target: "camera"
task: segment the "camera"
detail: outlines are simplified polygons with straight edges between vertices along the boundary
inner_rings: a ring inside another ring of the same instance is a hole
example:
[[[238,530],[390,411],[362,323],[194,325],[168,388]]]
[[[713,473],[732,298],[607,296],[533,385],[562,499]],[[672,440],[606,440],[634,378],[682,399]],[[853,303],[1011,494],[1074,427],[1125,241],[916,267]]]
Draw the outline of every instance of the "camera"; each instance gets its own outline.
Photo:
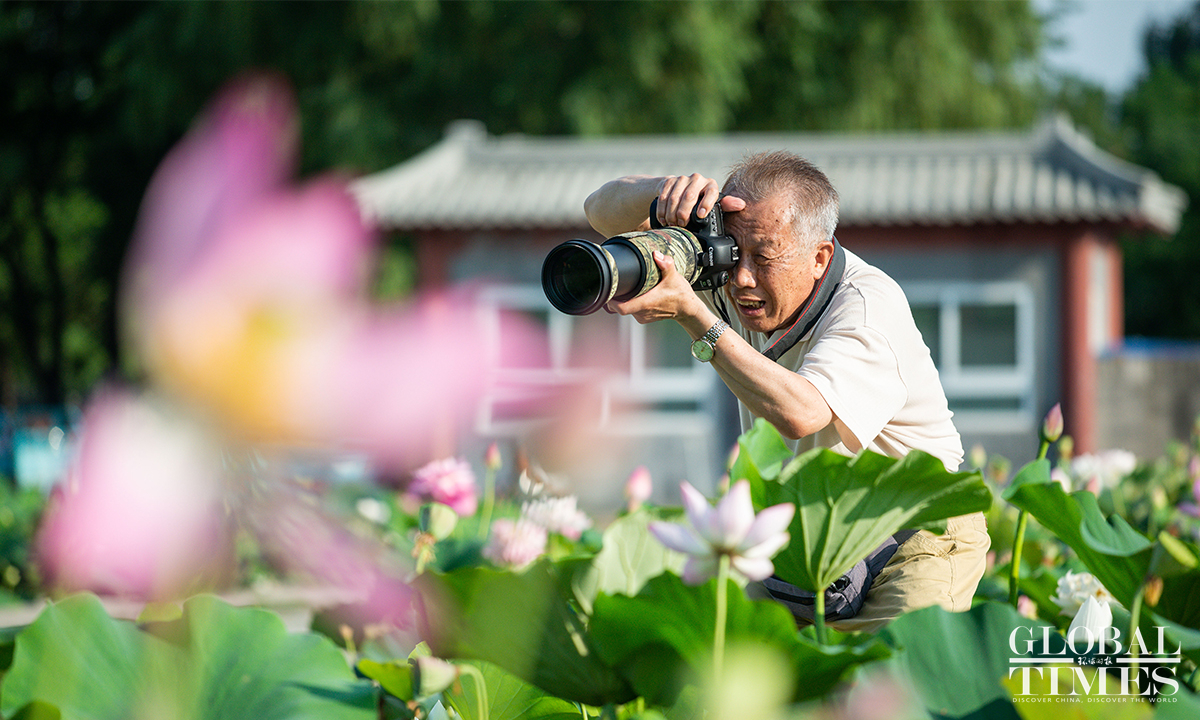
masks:
[[[548,299],[554,307],[566,314],[583,315],[594,313],[611,300],[624,301],[641,295],[657,285],[660,279],[659,270],[653,259],[654,250],[673,257],[676,269],[684,276],[695,290],[713,290],[725,284],[738,261],[738,248],[735,240],[724,233],[723,215],[718,202],[704,219],[697,217],[695,209],[686,227],[661,227],[656,218],[657,199],[651,203],[649,215],[652,230],[619,234],[599,244],[579,239],[566,241],[550,251],[542,266],[542,287]]]

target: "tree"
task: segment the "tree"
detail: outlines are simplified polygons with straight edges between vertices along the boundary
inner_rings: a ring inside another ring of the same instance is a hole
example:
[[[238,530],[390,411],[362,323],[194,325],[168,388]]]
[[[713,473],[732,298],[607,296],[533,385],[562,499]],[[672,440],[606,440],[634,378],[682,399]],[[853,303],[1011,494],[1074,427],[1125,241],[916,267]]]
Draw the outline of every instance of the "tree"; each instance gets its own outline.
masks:
[[[1192,199],[1173,238],[1126,241],[1126,304],[1127,332],[1136,335],[1200,339],[1200,296],[1195,291],[1195,278],[1200,265],[1200,150],[1197,140],[1200,136],[1200,1],[1187,12],[1165,25],[1152,25],[1145,34],[1144,47],[1148,71],[1123,100],[1123,121],[1131,136],[1133,161],[1157,171],[1163,179],[1184,189]]]
[[[737,3],[681,2],[473,1],[416,0],[410,2],[302,3],[175,2],[144,3],[0,3],[0,56],[4,61],[5,132],[0,139],[0,292],[5,311],[0,320],[0,396],[54,403],[84,394],[104,371],[122,366],[115,317],[115,287],[142,193],[155,166],[222,82],[246,68],[272,68],[289,76],[296,88],[304,123],[302,168],[369,172],[394,164],[437,141],[452,119],[481,119],[494,134],[714,133],[741,130],[877,130],[1023,126],[1033,119],[1042,101],[1038,67],[1043,21],[1024,0],[988,3],[870,2],[749,0]]]

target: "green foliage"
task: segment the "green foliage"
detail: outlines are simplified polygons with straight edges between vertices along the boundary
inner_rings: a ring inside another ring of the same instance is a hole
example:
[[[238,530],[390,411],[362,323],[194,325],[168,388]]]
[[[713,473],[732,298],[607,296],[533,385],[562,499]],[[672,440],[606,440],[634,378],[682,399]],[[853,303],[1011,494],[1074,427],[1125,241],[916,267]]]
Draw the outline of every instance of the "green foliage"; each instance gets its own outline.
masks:
[[[14,598],[25,600],[32,599],[39,591],[39,576],[32,557],[32,546],[37,526],[45,507],[46,498],[39,488],[14,488],[0,477],[0,589]]]
[[[909,613],[896,620],[883,631],[883,635],[900,650],[891,664],[898,675],[909,679],[934,717],[950,718],[1015,719],[1021,717],[1001,681],[1010,675],[1010,659],[1029,655],[1022,644],[1015,650],[1009,646],[1015,628],[1027,628],[1019,636],[1024,640],[1040,639],[1042,626],[1019,616],[1011,606],[998,603],[985,603],[963,613],[949,613],[937,606]],[[1057,643],[1049,648],[1037,648],[1059,653],[1063,648],[1061,636],[1054,632],[1049,635]]]
[[[797,511],[789,528],[792,543],[775,558],[776,573],[786,581],[811,590],[826,588],[895,532],[907,528],[921,527],[959,515],[990,509],[992,496],[978,473],[949,473],[940,460],[917,450],[898,460],[865,450],[853,459],[822,448],[798,456],[773,477],[779,442],[755,436],[779,434],[772,425],[760,420],[741,442],[742,451],[731,473],[749,478],[755,505],[760,508],[784,502],[794,502]],[[751,456],[756,445],[776,448],[761,466],[752,470],[742,456]]]
[[[637,596],[599,595],[590,630],[602,657],[628,677],[639,694],[652,702],[669,705],[675,701],[685,682],[705,678],[705,668],[712,652],[716,598],[716,579],[695,587],[686,586],[676,575],[664,574],[648,582]],[[820,646],[796,631],[794,618],[784,607],[772,601],[750,599],[731,582],[725,588],[728,603],[727,638],[731,645],[743,644],[772,647],[786,660],[792,678],[802,675],[805,681],[796,684],[797,700],[822,697],[855,667],[888,656],[887,648],[877,642],[831,647]]]
[[[452,707],[463,720],[574,720],[580,717],[580,712],[575,704],[559,698],[550,696],[494,665],[480,662],[470,664],[479,670],[478,676],[462,676],[455,688],[445,694],[446,703]],[[486,686],[487,713],[480,712],[476,693],[471,685],[481,680]]]
[[[602,661],[585,630],[584,621],[568,603],[554,565],[543,560],[519,574],[479,567],[461,568],[442,577],[426,603],[428,607],[437,608],[430,646],[438,657],[486,660],[556,696],[596,705],[624,702],[634,697],[628,683],[609,665]]]
[[[1184,189],[1192,199],[1174,238],[1131,239],[1123,244],[1127,260],[1126,319],[1129,334],[1196,339],[1200,338],[1200,300],[1191,287],[1200,263],[1200,152],[1194,138],[1200,137],[1200,16],[1200,6],[1194,6],[1172,22],[1147,30],[1144,45],[1149,71],[1125,97],[1122,104],[1122,124],[1131,138],[1132,160],[1156,171],[1163,179]]]
[[[18,634],[13,664],[4,681],[0,710],[7,717],[35,703],[56,708],[64,720],[142,717],[202,718],[276,718],[317,717],[366,720],[374,717],[374,690],[355,678],[339,651],[328,640],[312,634],[288,634],[279,618],[264,610],[235,608],[213,598],[197,597],[185,602],[181,620],[149,625],[142,629],[129,622],[112,619],[94,596],[79,594],[48,606],[33,624]]]

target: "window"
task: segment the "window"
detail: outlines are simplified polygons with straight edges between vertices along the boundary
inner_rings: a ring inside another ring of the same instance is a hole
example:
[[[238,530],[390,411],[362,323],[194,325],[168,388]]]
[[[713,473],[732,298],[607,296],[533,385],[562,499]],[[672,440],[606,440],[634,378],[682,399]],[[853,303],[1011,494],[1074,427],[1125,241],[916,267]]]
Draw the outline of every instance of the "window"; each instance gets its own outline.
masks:
[[[932,354],[960,431],[1025,431],[1035,419],[1034,318],[1034,297],[1027,285],[1015,282],[991,282],[987,283],[911,283],[904,286],[917,326]]]
[[[690,337],[673,321],[642,325],[630,318],[599,312],[586,316],[569,316],[551,308],[539,286],[495,286],[482,293],[483,309],[497,319],[503,311],[516,311],[542,326],[548,340],[546,355],[523,367],[500,357],[501,386],[485,399],[479,421],[479,432],[491,435],[517,434],[527,423],[536,420],[536,404],[529,399],[574,384],[597,390],[596,417],[602,427],[613,434],[706,437],[712,433],[715,420],[713,409],[715,373],[690,357]]]

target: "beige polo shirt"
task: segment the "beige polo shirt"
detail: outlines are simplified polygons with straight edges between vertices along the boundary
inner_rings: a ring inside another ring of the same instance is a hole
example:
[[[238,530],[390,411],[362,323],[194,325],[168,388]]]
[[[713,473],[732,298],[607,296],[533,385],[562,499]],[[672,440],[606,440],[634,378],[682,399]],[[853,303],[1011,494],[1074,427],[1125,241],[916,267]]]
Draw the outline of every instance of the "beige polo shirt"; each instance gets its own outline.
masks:
[[[963,447],[932,357],[914,322],[908,301],[898,284],[884,273],[847,250],[844,279],[835,292],[827,310],[806,336],[776,361],[810,381],[832,409],[835,419],[829,426],[811,435],[788,443],[796,454],[820,446],[851,456],[864,448],[892,457],[902,457],[911,449],[919,449],[941,459],[949,471],[957,470],[963,459]],[[759,351],[771,346],[770,336],[743,328],[735,311],[730,314],[731,327]],[[755,417],[739,402],[742,429],[749,430]],[[711,305],[711,293],[700,294]]]

